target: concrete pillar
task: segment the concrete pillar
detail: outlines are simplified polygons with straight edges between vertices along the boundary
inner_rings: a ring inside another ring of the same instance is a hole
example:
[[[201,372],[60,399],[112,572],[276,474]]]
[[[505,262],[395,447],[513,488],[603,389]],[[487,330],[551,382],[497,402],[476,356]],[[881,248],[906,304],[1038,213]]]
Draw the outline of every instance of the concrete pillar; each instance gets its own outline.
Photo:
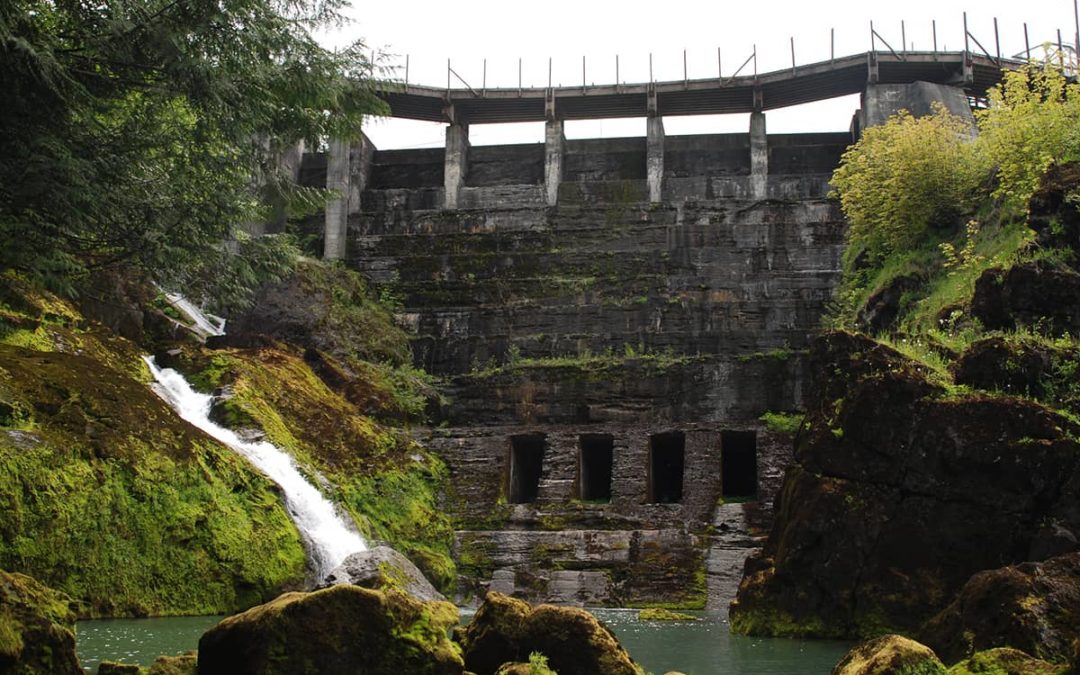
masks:
[[[444,166],[444,208],[452,210],[458,208],[461,190],[464,185],[467,171],[467,159],[469,146],[468,133],[468,125],[459,123],[452,123],[447,127]]]
[[[664,170],[664,142],[665,136],[662,116],[656,115],[647,118],[647,178],[650,202],[657,203],[662,202],[662,193]]]
[[[545,181],[546,201],[549,206],[555,206],[558,202],[559,187],[563,177],[563,160],[565,144],[564,126],[562,120],[547,120],[545,128]]]
[[[327,156],[326,188],[337,192],[339,196],[328,202],[325,209],[324,258],[330,260],[336,260],[345,258],[346,246],[347,218],[348,218],[351,175],[350,166],[350,141],[339,139],[330,139]]]
[[[902,109],[906,110],[916,117],[932,113],[935,103],[942,103],[950,113],[964,119],[971,126],[973,134],[976,127],[967,96],[963,89],[953,86],[920,81],[908,84],[869,84],[861,95],[860,125],[861,130],[882,124]]]
[[[324,247],[324,258],[330,260],[345,259],[347,252],[348,217],[359,213],[361,209],[361,196],[366,186],[375,150],[373,143],[363,133],[359,141],[352,142],[335,139],[329,143],[327,161],[326,188],[337,191],[340,196],[327,203],[325,214]]]
[[[766,127],[766,120],[764,112],[756,111],[751,113],[750,122],[750,132],[751,174],[750,178],[751,198],[755,200],[763,200],[767,198],[768,161],[768,143]]]

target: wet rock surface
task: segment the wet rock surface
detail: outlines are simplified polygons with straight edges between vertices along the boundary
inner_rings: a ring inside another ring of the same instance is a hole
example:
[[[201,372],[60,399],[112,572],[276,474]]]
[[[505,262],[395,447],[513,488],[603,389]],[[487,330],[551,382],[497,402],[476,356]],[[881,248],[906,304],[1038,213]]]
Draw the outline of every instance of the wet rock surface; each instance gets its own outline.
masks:
[[[1002,647],[1011,647],[1048,661],[1063,663],[1072,658],[1074,645],[1080,638],[1080,551],[1036,563],[1026,563],[978,573],[967,582],[953,602],[920,630],[920,638],[930,646],[949,664],[971,656],[974,652]]]
[[[351,554],[336,568],[327,575],[323,587],[348,584],[376,590],[399,590],[420,601],[442,601],[447,599],[424,577],[422,572],[406,557],[389,546],[377,546],[365,551]]]
[[[887,628],[912,631],[947,605],[973,573],[1027,560],[1047,550],[1043,523],[1055,523],[1058,541],[1080,533],[1080,454],[1076,424],[1031,401],[982,395],[950,396],[929,378],[926,370],[893,350],[862,336],[831,332],[814,343],[811,357],[820,378],[795,450],[796,464],[788,471],[778,502],[775,523],[762,554],[750,559],[731,615],[734,630],[745,633],[853,637]]]

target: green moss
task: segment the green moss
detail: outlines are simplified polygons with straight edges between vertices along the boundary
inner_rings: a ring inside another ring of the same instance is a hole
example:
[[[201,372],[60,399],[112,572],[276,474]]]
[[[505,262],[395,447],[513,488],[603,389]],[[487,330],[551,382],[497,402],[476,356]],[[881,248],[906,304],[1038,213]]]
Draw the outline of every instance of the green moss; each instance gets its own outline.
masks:
[[[834,638],[839,639],[845,637],[844,632],[837,627],[830,627],[818,618],[798,619],[786,612],[780,610],[744,607],[730,614],[730,628],[732,633],[742,635],[767,635],[777,637],[795,637]]]
[[[305,560],[299,537],[270,483],[230,450],[208,439],[183,422],[144,384],[89,357],[60,353],[44,353],[0,346],[0,389],[11,393],[33,416],[32,431],[0,432],[0,504],[6,516],[0,524],[0,566],[24,571],[81,601],[81,613],[92,616],[117,615],[219,613],[246,607],[303,576]]]
[[[289,452],[307,473],[318,473],[330,482],[329,497],[341,505],[367,537],[388,542],[412,560],[438,588],[446,590],[452,587],[456,572],[451,556],[453,532],[449,520],[437,502],[437,495],[445,491],[449,475],[442,461],[408,438],[403,432],[360,413],[356,405],[322,381],[299,355],[282,349],[250,349],[215,352],[213,369],[230,382],[234,396],[225,407],[225,414],[242,425],[261,428],[271,442]],[[392,405],[376,391],[366,388],[371,380],[357,380],[352,392],[377,408],[379,404]]]
[[[997,648],[976,653],[970,658],[955,665],[948,670],[948,675],[1063,675],[1069,670],[1068,666],[1055,665],[1033,657],[1021,651],[1010,648]]]
[[[759,417],[766,427],[771,431],[793,435],[798,432],[804,418],[804,414],[798,413],[774,412],[768,411]]]
[[[637,614],[640,621],[696,621],[698,617],[661,608],[649,608],[643,609]]]
[[[798,355],[807,354],[806,350],[796,350],[786,346],[766,351],[761,351],[738,356],[737,359],[740,363],[746,363],[754,361],[772,361],[785,362]]]

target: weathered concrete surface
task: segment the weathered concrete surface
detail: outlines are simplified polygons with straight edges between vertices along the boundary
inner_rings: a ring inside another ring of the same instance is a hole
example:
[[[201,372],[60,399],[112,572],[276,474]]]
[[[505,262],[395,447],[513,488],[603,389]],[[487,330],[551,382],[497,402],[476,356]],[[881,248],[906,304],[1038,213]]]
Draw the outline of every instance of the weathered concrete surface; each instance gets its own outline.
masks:
[[[944,84],[919,81],[907,84],[870,84],[863,93],[861,99],[860,126],[864,129],[882,124],[890,117],[901,110],[906,110],[916,117],[931,114],[936,104],[941,104],[952,114],[965,119],[974,131],[975,123],[967,96],[963,89]]]
[[[444,209],[457,209],[461,189],[465,184],[468,167],[469,144],[468,135],[468,126],[461,124],[451,124],[446,129],[446,138],[444,162]]]
[[[564,140],[559,124],[549,123],[544,144],[469,149],[464,169],[428,151],[376,152],[361,214],[351,217],[348,262],[401,301],[400,322],[413,332],[416,363],[446,378],[449,402],[430,412],[441,427],[417,431],[417,437],[447,460],[454,488],[444,504],[457,521],[457,552],[464,598],[494,589],[539,601],[599,605],[665,602],[722,607],[734,592],[746,551],[770,522],[771,502],[790,457],[790,439],[767,431],[758,419],[763,412],[798,410],[803,398],[804,347],[838,281],[844,224],[836,203],[825,200],[828,178],[850,134],[763,135],[735,134],[663,138],[661,118],[655,117],[648,138]],[[756,443],[755,491],[714,513],[724,493],[727,432],[739,432]],[[583,439],[597,435],[610,438],[610,499],[583,499]],[[653,460],[653,437],[670,432],[684,435],[679,485],[668,503],[658,503],[664,467]],[[514,495],[513,436],[542,437],[532,496]],[[446,174],[461,169],[466,177],[454,191],[457,210],[442,210],[454,182]]]

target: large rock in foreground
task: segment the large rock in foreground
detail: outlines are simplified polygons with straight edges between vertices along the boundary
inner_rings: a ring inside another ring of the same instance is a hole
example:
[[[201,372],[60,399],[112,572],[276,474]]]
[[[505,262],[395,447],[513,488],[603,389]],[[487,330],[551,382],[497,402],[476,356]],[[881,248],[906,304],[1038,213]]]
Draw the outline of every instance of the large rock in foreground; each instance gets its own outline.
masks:
[[[351,554],[327,576],[325,582],[326,586],[349,584],[376,590],[398,590],[422,601],[442,601],[446,599],[424,576],[422,572],[405,556],[388,546],[378,546],[368,550]]]
[[[82,671],[75,653],[74,617],[68,597],[41,584],[29,576],[0,571],[0,673],[7,675],[81,675]]]
[[[1026,563],[978,573],[967,582],[955,600],[922,628],[921,639],[930,646],[948,663],[959,661],[978,651],[1001,647],[1012,647],[1048,661],[1065,663],[1072,657],[1075,642],[1080,639],[1080,552],[1057,557],[1042,563]]]
[[[640,675],[641,671],[618,642],[610,630],[593,616],[582,609],[541,605],[534,608],[527,603],[496,592],[489,592],[472,621],[462,634],[467,669],[479,675],[494,675],[503,664],[528,661],[530,653],[539,652],[547,657],[550,668],[562,675]]]
[[[815,341],[811,356],[818,382],[778,502],[775,523],[763,552],[748,561],[731,617],[733,629],[741,633],[857,637],[888,631],[912,632],[946,605],[975,572],[1044,557],[1080,533],[1080,427],[1035,402],[1001,396],[949,394],[921,365],[868,338],[834,332]]]
[[[946,671],[945,667],[930,648],[912,640],[898,635],[886,635],[858,645],[846,654],[837,666],[831,671],[831,675],[945,675]]]
[[[462,675],[463,665],[459,648],[447,638],[448,631],[458,622],[457,608],[446,602],[420,602],[396,592],[381,592],[350,585],[341,585],[310,593],[287,593],[270,602],[224,620],[205,634],[200,640],[198,654],[199,675],[293,675],[297,673],[318,673],[322,675]]]

